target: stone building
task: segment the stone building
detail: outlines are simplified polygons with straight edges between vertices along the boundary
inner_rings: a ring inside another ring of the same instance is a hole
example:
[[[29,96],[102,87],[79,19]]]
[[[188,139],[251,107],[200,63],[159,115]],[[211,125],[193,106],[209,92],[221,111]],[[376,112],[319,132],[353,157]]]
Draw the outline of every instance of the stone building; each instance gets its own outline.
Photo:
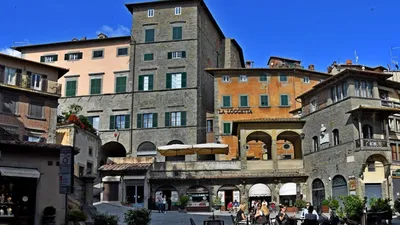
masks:
[[[390,132],[388,124],[389,116],[399,112],[399,108],[393,107],[384,100],[380,99],[381,92],[385,90],[385,82],[391,75],[378,72],[349,69],[345,69],[334,76],[315,86],[309,91],[299,96],[302,103],[302,118],[305,122],[303,129],[304,136],[303,145],[303,156],[305,163],[305,172],[310,176],[307,180],[308,189],[306,195],[316,206],[321,206],[321,201],[329,196],[337,197],[343,195],[355,194],[370,197],[392,197],[390,174],[390,166],[392,162],[392,152],[389,144]]]

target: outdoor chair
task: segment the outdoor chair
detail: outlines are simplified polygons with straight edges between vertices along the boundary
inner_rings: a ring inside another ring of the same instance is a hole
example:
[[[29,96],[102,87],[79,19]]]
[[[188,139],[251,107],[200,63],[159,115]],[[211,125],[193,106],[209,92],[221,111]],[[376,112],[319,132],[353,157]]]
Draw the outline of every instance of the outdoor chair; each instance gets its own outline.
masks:
[[[237,225],[236,218],[232,215],[231,214],[232,223],[233,225]]]
[[[191,217],[190,220],[190,225],[196,225],[193,219]]]

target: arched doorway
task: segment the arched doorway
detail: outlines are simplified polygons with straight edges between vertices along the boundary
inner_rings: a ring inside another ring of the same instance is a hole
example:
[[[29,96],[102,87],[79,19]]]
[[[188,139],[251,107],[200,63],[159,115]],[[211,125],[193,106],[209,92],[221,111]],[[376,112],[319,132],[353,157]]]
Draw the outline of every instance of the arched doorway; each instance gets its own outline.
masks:
[[[284,131],[277,136],[277,153],[278,159],[282,160],[293,159],[301,159],[302,157],[302,146],[301,148],[302,143],[300,135],[298,133],[291,131]]]
[[[332,197],[338,200],[340,196],[348,196],[348,193],[347,182],[344,177],[340,175],[337,175],[333,178],[332,183]]]
[[[386,193],[383,193],[383,189],[382,186],[386,186],[388,181],[387,180],[386,170],[387,171],[389,163],[385,156],[378,154],[373,154],[366,159],[365,166],[363,173],[363,182],[365,186],[365,195],[368,199],[373,198],[386,198]],[[395,178],[393,178],[394,182],[393,183],[394,188],[397,188]]]
[[[286,183],[284,184],[283,184],[279,191],[279,195],[280,203],[289,207],[293,207],[296,200],[297,194],[297,184],[295,183]]]
[[[185,155],[180,155],[176,156],[167,156],[165,157],[165,161],[185,161]],[[170,141],[167,145],[181,144],[185,144],[181,141],[177,140],[174,140]]]
[[[163,197],[165,194],[167,201],[167,210],[177,210],[177,206],[176,205],[179,199],[179,195],[177,190],[172,186],[168,185],[164,185],[164,186],[159,187],[156,191],[155,199],[157,200],[159,197]]]
[[[323,183],[321,179],[315,179],[312,183],[312,199],[313,203],[311,204],[315,207],[316,207],[317,212],[319,212],[321,208],[322,204],[322,202],[325,198],[325,188]]]
[[[137,150],[137,156],[153,156],[157,155],[157,149],[155,145],[151,142],[144,142],[140,144]]]
[[[222,207],[221,210],[227,210],[227,206],[231,201],[232,203],[236,200],[239,204],[240,202],[240,192],[238,187],[234,185],[222,185],[224,186],[220,187],[217,193],[219,198],[220,198],[222,203]]]
[[[254,184],[249,190],[249,204],[248,202],[249,207],[251,207],[255,204],[252,203],[256,202],[261,201],[261,202],[266,201],[269,203],[272,201],[271,192],[270,188],[266,185],[261,183],[256,183],[258,184]]]
[[[210,203],[209,191],[206,187],[196,185],[189,188],[186,193],[189,197],[189,202],[187,206],[187,210],[190,211],[198,211],[205,212],[209,211]]]
[[[248,160],[271,160],[272,158],[272,137],[268,134],[264,132],[258,131],[251,133],[246,139],[246,155]]]
[[[100,149],[100,166],[106,164],[107,160],[107,158],[112,157],[126,157],[126,150],[124,146],[121,143],[112,141],[114,142],[109,142],[103,145]]]

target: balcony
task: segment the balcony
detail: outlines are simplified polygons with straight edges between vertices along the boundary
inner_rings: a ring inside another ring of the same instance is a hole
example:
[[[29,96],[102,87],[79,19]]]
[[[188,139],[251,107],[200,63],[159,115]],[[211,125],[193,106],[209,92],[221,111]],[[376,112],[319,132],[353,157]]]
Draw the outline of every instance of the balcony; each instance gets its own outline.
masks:
[[[203,161],[183,162],[176,161],[176,162],[170,161],[172,162],[158,162],[154,163],[153,171],[202,171],[225,170],[240,170],[241,168],[241,162],[239,161]]]
[[[388,150],[389,148],[388,141],[383,139],[358,139],[355,141],[356,147],[357,148],[373,150]]]
[[[385,107],[396,108],[400,108],[400,102],[396,102],[387,100],[381,99],[381,106]]]
[[[0,80],[0,85],[5,86],[15,87],[30,90],[28,91],[43,93],[55,95],[61,95],[61,85],[56,82],[57,81],[52,81],[41,77],[39,76],[32,76],[21,74],[17,74],[14,76],[10,77],[6,77],[6,79],[2,80]]]

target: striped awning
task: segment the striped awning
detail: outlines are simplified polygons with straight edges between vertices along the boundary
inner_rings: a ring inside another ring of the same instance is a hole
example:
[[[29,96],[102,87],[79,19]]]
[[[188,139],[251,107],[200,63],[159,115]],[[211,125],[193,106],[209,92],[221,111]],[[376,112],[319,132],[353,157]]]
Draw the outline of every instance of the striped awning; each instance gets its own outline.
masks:
[[[33,178],[39,178],[41,174],[40,173],[37,169],[22,168],[14,167],[0,167],[0,172],[1,176],[14,177]]]

